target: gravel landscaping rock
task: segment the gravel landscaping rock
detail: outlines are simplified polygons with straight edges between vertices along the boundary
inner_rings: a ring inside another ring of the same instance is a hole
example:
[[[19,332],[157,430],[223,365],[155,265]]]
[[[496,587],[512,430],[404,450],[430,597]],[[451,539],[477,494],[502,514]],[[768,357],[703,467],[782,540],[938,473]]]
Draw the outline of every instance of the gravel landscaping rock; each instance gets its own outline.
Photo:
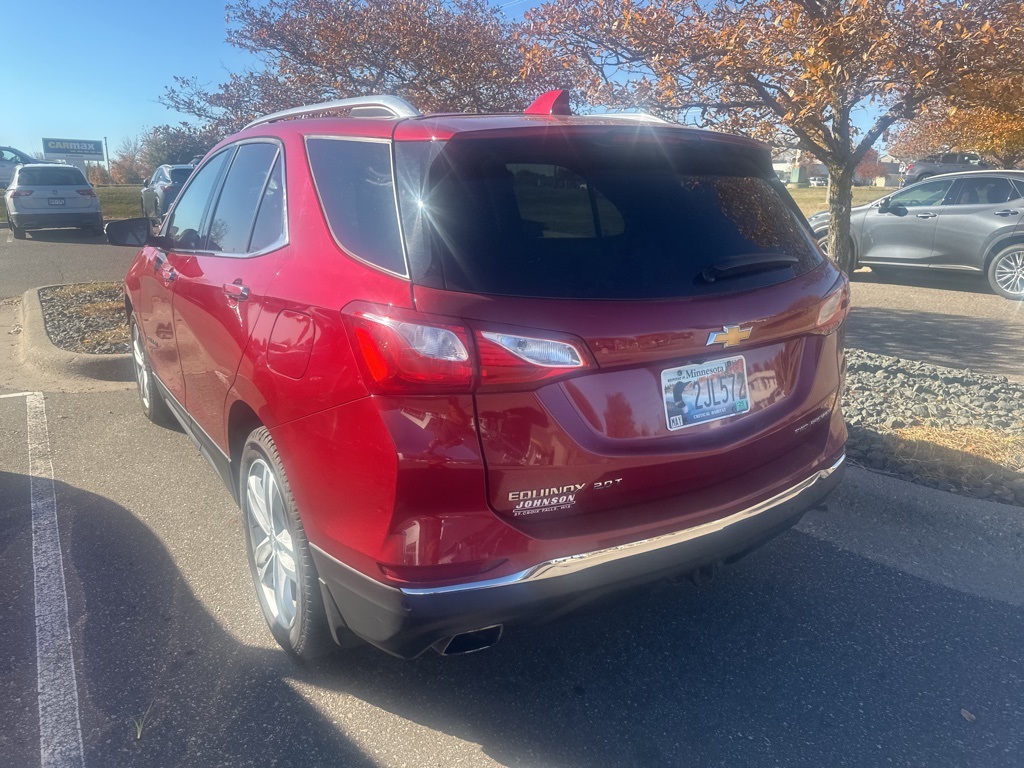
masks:
[[[86,284],[42,288],[38,291],[47,333],[52,343],[59,348],[73,352],[99,354],[121,354],[130,352],[130,345],[125,318],[123,287],[114,283],[99,283],[94,285]]]
[[[851,463],[925,485],[968,496],[1024,506],[1024,385],[1010,383],[1004,376],[980,374],[968,369],[955,369],[852,349],[847,349],[847,384],[842,403],[849,431],[848,456]],[[106,283],[91,289],[83,285],[41,289],[39,293],[47,332],[55,345],[69,351],[102,354],[128,353],[130,349],[123,311],[122,286]],[[907,455],[907,441],[901,438],[901,431],[918,427],[947,431],[980,428],[1000,437],[1019,438],[1020,452],[999,464],[979,462],[973,457],[953,451],[942,452],[942,471],[936,471],[934,453],[923,461]]]

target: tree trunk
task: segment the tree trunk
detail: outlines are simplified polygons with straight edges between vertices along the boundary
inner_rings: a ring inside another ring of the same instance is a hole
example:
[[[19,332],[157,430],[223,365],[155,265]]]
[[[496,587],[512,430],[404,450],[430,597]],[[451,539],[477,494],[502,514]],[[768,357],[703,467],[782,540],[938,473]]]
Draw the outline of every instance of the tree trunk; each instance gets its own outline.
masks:
[[[827,246],[827,253],[840,269],[849,275],[856,267],[851,237],[852,185],[855,167],[852,161],[845,166],[829,165],[829,182],[827,190],[828,197],[829,223]]]

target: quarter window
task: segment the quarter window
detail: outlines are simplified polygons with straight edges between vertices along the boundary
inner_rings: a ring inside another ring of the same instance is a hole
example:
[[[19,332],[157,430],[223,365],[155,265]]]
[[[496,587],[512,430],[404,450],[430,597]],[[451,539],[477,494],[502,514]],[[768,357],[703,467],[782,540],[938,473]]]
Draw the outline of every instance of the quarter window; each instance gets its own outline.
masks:
[[[402,276],[407,273],[399,231],[392,173],[390,145],[386,143],[338,139],[310,138],[307,142],[307,150],[321,205],[336,241],[351,255]]]

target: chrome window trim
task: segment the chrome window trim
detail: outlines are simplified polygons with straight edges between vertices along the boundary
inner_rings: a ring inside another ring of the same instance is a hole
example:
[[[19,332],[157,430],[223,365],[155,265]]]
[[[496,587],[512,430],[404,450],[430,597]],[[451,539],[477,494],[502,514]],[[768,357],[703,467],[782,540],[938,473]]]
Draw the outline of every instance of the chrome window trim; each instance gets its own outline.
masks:
[[[235,253],[207,250],[170,249],[176,253],[180,253],[236,259],[245,259],[259,257],[280,249],[290,244],[290,232],[288,210],[289,203],[286,154],[283,142],[275,137],[253,137],[229,144],[210,158],[216,157],[224,151],[231,151],[232,155],[216,190],[216,199],[204,214],[202,225],[205,231],[208,222],[207,217],[215,213],[219,203],[224,183],[237,155],[237,151],[242,145],[260,143],[271,143],[278,146],[274,161],[271,165],[271,172],[278,159],[282,162],[284,228],[282,236],[266,247],[255,252]],[[159,234],[164,236],[174,208],[173,204],[171,209],[164,218]],[[175,206],[195,177],[194,170],[186,185],[175,200]],[[249,235],[250,241],[255,223],[255,217]],[[206,166],[205,160],[196,170]],[[271,179],[269,174],[263,190]]]
[[[367,266],[380,272],[410,281],[410,268],[398,202],[398,190],[393,143],[392,139],[371,137],[311,134],[303,137],[306,150],[306,160],[317,196],[317,200],[329,230],[336,244],[346,255]],[[389,150],[389,161],[392,177],[394,207],[405,272],[401,273],[388,269],[358,254],[352,249],[344,244],[336,232],[326,211],[316,175],[310,162],[308,141],[312,139],[317,140],[348,141],[382,144],[387,145]]]

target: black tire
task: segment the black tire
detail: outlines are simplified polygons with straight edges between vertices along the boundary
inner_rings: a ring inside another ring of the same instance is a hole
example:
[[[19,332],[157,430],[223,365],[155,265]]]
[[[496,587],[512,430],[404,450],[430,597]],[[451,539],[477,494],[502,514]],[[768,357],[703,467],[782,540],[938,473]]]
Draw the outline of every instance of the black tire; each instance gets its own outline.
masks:
[[[837,267],[848,276],[851,276],[856,267],[855,259],[852,252],[853,245],[851,241],[850,247],[850,251],[846,264],[841,264],[833,260]],[[829,255],[827,246],[828,234],[828,230],[822,230],[814,233],[818,246],[827,257]]]
[[[142,410],[147,419],[160,426],[169,427],[177,427],[177,422],[169,408],[156,389],[155,379],[145,346],[145,340],[137,323],[133,316],[130,322],[130,338],[134,372]]]
[[[1024,244],[1016,244],[1002,250],[993,257],[986,272],[989,284],[995,293],[1009,299],[1016,300],[1024,300]]]
[[[275,444],[266,428],[260,427],[248,436],[242,453],[239,472],[239,496],[248,560],[258,601],[268,626],[276,641],[293,656],[304,661],[320,658],[334,648],[320,589],[318,576],[295,502]]]
[[[11,225],[10,224],[14,239],[26,239],[26,232],[24,228],[17,227],[13,223]]]
[[[144,198],[142,198],[140,203],[141,213],[142,218],[150,218],[147,212]]]

